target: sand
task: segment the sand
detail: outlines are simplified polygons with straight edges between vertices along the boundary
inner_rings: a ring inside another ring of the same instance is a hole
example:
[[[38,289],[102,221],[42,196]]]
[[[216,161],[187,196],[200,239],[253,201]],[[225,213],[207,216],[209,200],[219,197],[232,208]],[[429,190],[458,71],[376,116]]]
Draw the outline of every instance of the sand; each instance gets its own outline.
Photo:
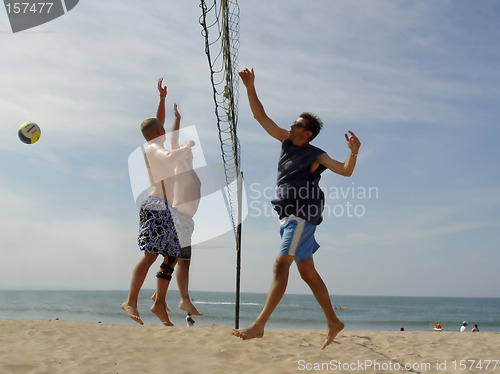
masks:
[[[213,325],[189,328],[182,326],[168,327],[148,325],[137,325],[124,326],[60,321],[0,320],[0,374],[80,373],[99,374],[177,373],[217,374],[246,373],[275,374],[294,373],[480,373],[500,373],[500,333],[424,332],[385,332],[344,330],[332,344],[322,351],[320,347],[324,339],[324,332],[319,330],[283,330],[267,329],[264,338],[245,341],[233,336],[231,327]]]

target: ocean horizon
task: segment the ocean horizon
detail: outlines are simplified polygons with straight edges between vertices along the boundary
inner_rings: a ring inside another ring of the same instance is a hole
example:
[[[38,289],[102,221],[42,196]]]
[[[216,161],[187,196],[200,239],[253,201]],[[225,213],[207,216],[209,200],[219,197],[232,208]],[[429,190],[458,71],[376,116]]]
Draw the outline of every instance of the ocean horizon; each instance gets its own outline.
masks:
[[[332,301],[339,319],[343,321],[347,330],[397,331],[402,327],[407,331],[432,331],[432,324],[440,321],[443,325],[443,331],[458,331],[464,320],[468,322],[468,332],[476,323],[483,332],[500,332],[500,298],[472,297],[421,297],[333,295]],[[132,325],[136,324],[119,307],[128,294],[126,290],[105,291],[65,290],[56,291],[0,290],[0,319],[29,320],[56,320],[124,325]],[[325,319],[321,309],[311,294],[286,294],[268,322],[267,328],[290,329],[326,329]],[[235,294],[230,292],[190,291],[193,304],[205,315],[195,318],[197,326],[216,324],[235,327]],[[251,323],[261,311],[266,298],[266,293],[241,293],[240,306],[239,327],[243,327]],[[161,325],[159,320],[150,312],[152,290],[144,289],[140,295],[138,307],[144,323],[150,325]],[[179,295],[178,290],[168,290],[167,303],[172,312],[168,314],[174,324],[184,326],[186,313],[178,309]]]

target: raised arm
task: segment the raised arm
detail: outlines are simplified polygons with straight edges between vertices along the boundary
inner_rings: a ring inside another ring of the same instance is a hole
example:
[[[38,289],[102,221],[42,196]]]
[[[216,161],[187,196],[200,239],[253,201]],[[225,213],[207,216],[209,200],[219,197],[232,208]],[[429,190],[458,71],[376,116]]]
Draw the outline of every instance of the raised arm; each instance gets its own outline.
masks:
[[[247,68],[238,73],[244,85],[245,85],[251,110],[254,117],[260,124],[268,134],[282,142],[288,137],[288,131],[280,127],[270,118],[267,115],[262,104],[257,95],[254,83],[255,77],[253,67],[251,71]]]
[[[170,136],[171,148],[174,149],[178,149],[179,147],[179,133],[181,116],[177,109],[177,105],[175,102],[173,106],[174,117],[174,121],[171,128]]]
[[[350,153],[344,163],[342,163],[329,157],[327,153],[324,153],[318,156],[319,157],[315,160],[333,172],[348,177],[352,175],[356,162],[357,155],[361,144],[359,140],[352,131],[348,131],[350,135],[345,134],[347,145],[350,149]]]
[[[157,109],[156,118],[160,121],[163,126],[165,122],[165,99],[167,95],[167,88],[166,86],[162,86],[163,79],[161,76],[158,80],[157,86],[159,93],[159,101]]]

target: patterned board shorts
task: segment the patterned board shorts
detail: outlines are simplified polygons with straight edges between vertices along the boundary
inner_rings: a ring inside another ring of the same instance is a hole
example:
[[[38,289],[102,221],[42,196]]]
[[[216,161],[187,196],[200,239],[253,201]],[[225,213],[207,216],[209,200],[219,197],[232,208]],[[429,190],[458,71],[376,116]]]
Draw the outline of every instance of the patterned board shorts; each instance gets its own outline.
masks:
[[[139,250],[147,252],[156,255],[170,256],[175,257],[180,257],[181,253],[180,244],[173,217],[171,212],[169,203],[165,200],[161,198],[153,196],[149,196],[141,205],[139,215],[140,221],[139,225],[138,240]]]

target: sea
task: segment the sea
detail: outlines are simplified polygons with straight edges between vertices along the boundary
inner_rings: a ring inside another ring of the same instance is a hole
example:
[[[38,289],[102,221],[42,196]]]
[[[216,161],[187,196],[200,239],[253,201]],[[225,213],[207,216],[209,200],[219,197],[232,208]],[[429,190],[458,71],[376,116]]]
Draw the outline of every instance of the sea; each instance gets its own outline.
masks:
[[[362,296],[334,295],[332,299],[337,315],[345,324],[345,330],[397,331],[402,327],[407,331],[432,331],[432,325],[436,322],[443,323],[443,331],[458,331],[465,319],[470,330],[476,323],[482,332],[500,332],[500,298],[413,297]],[[82,290],[60,291],[4,291],[0,292],[0,319],[9,320],[25,320],[29,319],[70,321],[122,325],[135,325],[122,310],[120,306],[127,295],[127,291],[86,291]],[[204,314],[200,317],[195,317],[195,327],[213,324],[224,325],[230,327],[244,327],[251,323],[261,311],[267,294],[255,293],[241,293],[240,298],[238,318],[234,292],[189,291],[195,307]],[[268,322],[267,328],[284,329],[325,329],[325,318],[313,295],[286,294]],[[148,311],[151,304],[150,297],[155,290],[141,290],[138,308],[145,324],[160,325],[159,320]],[[174,324],[184,326],[186,314],[177,308],[179,301],[179,293],[175,290],[168,290],[167,303],[172,312],[168,315]]]

